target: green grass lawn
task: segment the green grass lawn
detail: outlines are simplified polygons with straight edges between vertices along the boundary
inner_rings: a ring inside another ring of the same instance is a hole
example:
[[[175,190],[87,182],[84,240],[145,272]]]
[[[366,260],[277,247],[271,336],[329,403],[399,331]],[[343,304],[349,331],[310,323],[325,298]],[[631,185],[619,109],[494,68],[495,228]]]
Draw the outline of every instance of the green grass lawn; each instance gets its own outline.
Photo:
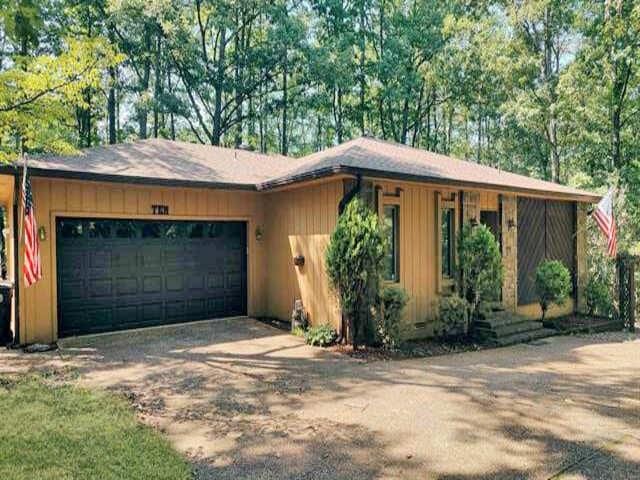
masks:
[[[35,376],[14,382],[0,376],[0,477],[10,479],[184,479],[191,478],[189,465],[161,436],[150,428],[139,423],[125,401],[105,392],[95,392],[68,385],[56,385]]]

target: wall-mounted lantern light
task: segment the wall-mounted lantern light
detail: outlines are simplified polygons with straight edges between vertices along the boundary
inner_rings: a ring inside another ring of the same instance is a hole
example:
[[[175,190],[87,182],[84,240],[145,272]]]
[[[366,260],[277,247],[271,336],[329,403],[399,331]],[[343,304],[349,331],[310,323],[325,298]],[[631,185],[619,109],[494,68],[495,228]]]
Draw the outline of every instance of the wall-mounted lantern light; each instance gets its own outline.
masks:
[[[44,226],[40,226],[38,229],[38,237],[40,241],[46,241],[46,230]]]
[[[509,229],[513,229],[516,225],[516,224],[513,219],[508,219],[507,224],[507,225]]]
[[[303,267],[305,263],[305,258],[303,255],[299,254],[295,256],[293,260],[294,261],[294,265],[298,267]]]
[[[255,237],[257,241],[261,241],[263,238],[263,232],[262,227],[258,226],[255,230]]]

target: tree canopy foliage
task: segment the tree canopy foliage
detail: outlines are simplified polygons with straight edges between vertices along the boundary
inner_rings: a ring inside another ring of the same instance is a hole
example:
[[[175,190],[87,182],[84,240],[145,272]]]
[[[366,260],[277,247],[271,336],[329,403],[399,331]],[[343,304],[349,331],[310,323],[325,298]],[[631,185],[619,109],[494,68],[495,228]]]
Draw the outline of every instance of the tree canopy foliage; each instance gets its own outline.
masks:
[[[0,148],[3,158],[13,158],[23,149],[30,152],[57,151],[156,136],[299,155],[367,134],[562,183],[604,191],[609,184],[619,188],[623,246],[638,237],[640,210],[640,143],[636,140],[640,125],[640,4],[631,0],[529,0],[525,1],[353,0],[0,0]]]

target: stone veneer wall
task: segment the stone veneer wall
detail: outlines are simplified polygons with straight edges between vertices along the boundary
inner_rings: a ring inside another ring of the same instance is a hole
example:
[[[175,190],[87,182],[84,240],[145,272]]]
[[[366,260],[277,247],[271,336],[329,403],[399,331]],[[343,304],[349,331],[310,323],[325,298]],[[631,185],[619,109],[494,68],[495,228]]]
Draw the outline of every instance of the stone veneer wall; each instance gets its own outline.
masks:
[[[577,311],[583,313],[587,311],[584,292],[588,280],[587,261],[587,236],[586,227],[589,204],[583,203],[578,203],[576,211],[576,282],[577,292],[576,296],[577,302]]]
[[[502,294],[502,302],[505,310],[515,312],[517,308],[517,195],[501,195],[502,209],[502,216],[501,220],[502,232],[502,259],[504,271]],[[511,221],[512,226],[508,227]]]

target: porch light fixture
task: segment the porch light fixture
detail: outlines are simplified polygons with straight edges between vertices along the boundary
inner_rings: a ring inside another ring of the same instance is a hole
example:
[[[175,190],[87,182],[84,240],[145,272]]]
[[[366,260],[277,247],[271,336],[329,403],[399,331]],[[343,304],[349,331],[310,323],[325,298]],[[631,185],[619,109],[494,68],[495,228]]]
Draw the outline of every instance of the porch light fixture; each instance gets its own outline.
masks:
[[[295,266],[299,267],[303,267],[305,263],[305,258],[303,255],[299,254],[295,256],[293,260]]]
[[[516,225],[513,219],[508,219],[507,224],[507,225],[509,229],[513,229]]]
[[[261,227],[259,225],[255,230],[255,237],[257,241],[261,241],[263,238],[263,231]]]
[[[46,230],[44,226],[40,226],[38,230],[38,237],[40,241],[46,241]]]

